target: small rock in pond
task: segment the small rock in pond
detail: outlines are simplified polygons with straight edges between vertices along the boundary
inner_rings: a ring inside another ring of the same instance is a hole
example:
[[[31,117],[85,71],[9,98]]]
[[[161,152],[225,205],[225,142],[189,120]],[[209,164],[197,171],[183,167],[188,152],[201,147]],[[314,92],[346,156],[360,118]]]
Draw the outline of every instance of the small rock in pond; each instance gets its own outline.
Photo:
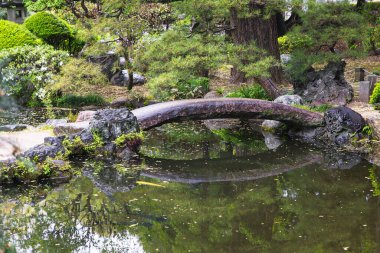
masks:
[[[303,103],[303,98],[298,95],[284,95],[277,97],[274,101],[275,103],[279,103],[287,105],[302,105]]]
[[[263,131],[265,132],[274,133],[281,133],[285,131],[287,127],[286,126],[285,124],[279,121],[271,120],[265,120],[262,124],[261,126]]]

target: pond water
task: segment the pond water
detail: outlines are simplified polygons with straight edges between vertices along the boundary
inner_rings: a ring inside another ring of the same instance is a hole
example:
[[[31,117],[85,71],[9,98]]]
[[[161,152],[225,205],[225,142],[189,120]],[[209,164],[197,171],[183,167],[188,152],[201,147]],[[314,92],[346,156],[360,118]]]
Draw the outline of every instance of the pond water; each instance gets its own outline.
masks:
[[[25,124],[33,126],[37,126],[44,123],[49,119],[55,119],[64,118],[68,116],[70,112],[75,113],[75,109],[70,109],[52,108],[46,109],[48,108],[37,108],[31,109],[14,107],[11,109],[8,108],[3,111],[0,103],[0,125],[15,124]]]
[[[129,164],[105,159],[101,161],[87,160],[77,162],[76,166],[84,169],[84,174],[62,185],[51,184],[32,186],[2,187],[0,194],[0,251],[13,252],[303,252],[380,252],[380,197],[379,168],[352,154],[338,154],[302,144],[286,141],[275,150],[269,150],[260,134],[250,131],[223,130],[209,131],[199,123],[185,123],[164,126],[150,132],[141,151],[142,159]]]

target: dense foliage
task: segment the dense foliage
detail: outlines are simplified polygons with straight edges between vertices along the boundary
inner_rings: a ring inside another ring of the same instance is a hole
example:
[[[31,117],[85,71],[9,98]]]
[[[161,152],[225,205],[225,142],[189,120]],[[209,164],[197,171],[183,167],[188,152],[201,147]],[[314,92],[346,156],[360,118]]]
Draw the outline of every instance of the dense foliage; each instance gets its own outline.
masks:
[[[170,30],[157,37],[153,36],[149,37],[144,37],[137,53],[136,66],[140,71],[148,72],[148,76],[154,77],[169,72],[175,72],[183,76],[195,75],[196,76],[208,76],[208,72],[210,69],[218,67],[219,64],[223,63],[226,59],[222,54],[223,51],[221,38],[208,37],[204,37],[200,35],[196,35],[189,37],[184,31],[178,30]],[[167,50],[167,48],[171,48],[171,50]]]
[[[355,10],[353,6],[345,2],[333,3],[315,3],[309,2],[307,11],[300,12],[302,19],[302,24],[295,27],[287,35],[289,42],[284,42],[284,38],[280,39],[284,52],[293,52],[291,60],[287,67],[287,71],[292,81],[299,82],[303,82],[306,76],[305,72],[314,64],[326,63],[330,61],[340,61],[343,57],[356,56],[364,51],[365,45],[368,41],[368,37],[362,35],[368,32],[368,26],[363,16]]]
[[[69,93],[82,94],[93,93],[97,86],[103,86],[108,84],[107,77],[103,74],[101,70],[101,66],[93,63],[91,63],[84,59],[71,58],[67,63],[63,65],[61,69],[60,74],[55,77],[54,82],[52,89],[56,91],[60,91],[64,93]]]
[[[18,46],[29,45],[38,45],[42,44],[42,41],[40,40],[35,36],[27,29],[23,26],[9,21],[4,20],[0,20],[0,50],[6,49]]]
[[[24,33],[18,32],[7,35],[0,34],[0,45],[8,47],[46,42],[56,49],[67,51],[76,58],[72,59],[57,72],[49,85],[58,97],[61,93],[78,95],[105,94],[104,84],[115,83],[126,85],[129,90],[133,88],[133,73],[137,72],[146,77],[147,83],[143,89],[137,89],[140,97],[156,100],[166,100],[202,97],[209,89],[209,82],[214,83],[222,74],[223,82],[244,83],[249,84],[234,92],[234,96],[262,98],[274,97],[272,90],[263,80],[271,77],[276,87],[284,80],[283,70],[288,74],[288,81],[295,83],[304,82],[308,70],[312,67],[324,66],[330,61],[337,61],[347,57],[358,57],[369,52],[376,53],[380,45],[378,22],[379,4],[367,3],[358,7],[345,2],[333,3],[320,3],[313,1],[296,1],[270,0],[263,3],[249,0],[235,1],[220,0],[152,1],[138,0],[134,1],[116,0],[103,1],[87,0],[24,0],[28,10],[36,13],[27,19],[24,26],[8,22],[4,30],[15,29],[22,29]],[[284,66],[280,66],[280,53],[287,54]],[[286,23],[282,14],[287,10],[292,15]],[[130,75],[122,80],[121,70],[127,70]],[[256,85],[250,86],[254,82],[264,88],[268,95]],[[221,66],[228,66],[221,74]],[[25,28],[41,39],[39,40],[29,32]],[[135,89],[131,94],[132,98],[136,93]],[[105,59],[102,63],[95,59]],[[115,57],[106,58],[107,54]],[[267,32],[273,34],[268,37]]]
[[[54,76],[58,73],[61,67],[68,58],[68,54],[66,52],[54,50],[51,46],[26,46],[22,47],[18,47],[6,50],[0,51],[0,88],[10,95],[12,95],[19,99],[22,103],[27,104],[34,105],[46,100],[49,96],[49,90],[48,86],[52,84]]]
[[[148,84],[154,96],[162,100],[199,97],[206,91],[208,91],[208,82],[209,70],[218,67],[226,59],[222,52],[222,41],[211,37],[203,37],[199,35],[188,37],[184,31],[170,30],[157,37],[144,37],[137,51],[135,66],[139,71],[145,72],[149,78]],[[169,46],[172,50],[166,50]]]
[[[278,38],[278,42],[280,47],[280,52],[284,54],[289,54],[293,53],[293,51],[297,49],[310,47],[312,43],[312,39],[308,36],[307,35],[299,34],[296,36],[293,34],[289,34]]]

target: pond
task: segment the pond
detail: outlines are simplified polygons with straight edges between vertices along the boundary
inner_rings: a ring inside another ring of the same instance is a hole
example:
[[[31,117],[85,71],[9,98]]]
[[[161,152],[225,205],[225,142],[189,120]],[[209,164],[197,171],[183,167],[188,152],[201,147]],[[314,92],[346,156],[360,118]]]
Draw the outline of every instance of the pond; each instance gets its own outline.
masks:
[[[380,197],[379,168],[353,154],[332,153],[315,147],[286,140],[278,149],[268,149],[262,135],[252,130],[209,130],[200,123],[184,123],[167,125],[150,131],[141,150],[141,159],[128,163],[104,159],[77,161],[76,165],[84,170],[83,174],[64,184],[49,183],[44,185],[5,187],[0,188],[0,251],[13,252],[303,252],[375,252],[380,250]]]
[[[63,118],[69,116],[70,112],[75,113],[76,111],[75,109],[57,108],[26,108],[18,106],[15,102],[8,97],[0,96],[0,125],[15,124],[25,124],[34,126],[38,126],[40,124],[45,123],[49,119]]]

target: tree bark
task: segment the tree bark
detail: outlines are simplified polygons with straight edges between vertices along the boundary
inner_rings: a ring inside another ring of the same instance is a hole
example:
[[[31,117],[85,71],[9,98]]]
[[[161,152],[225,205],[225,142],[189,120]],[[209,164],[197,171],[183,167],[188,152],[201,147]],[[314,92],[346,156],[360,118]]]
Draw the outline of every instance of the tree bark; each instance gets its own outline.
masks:
[[[132,90],[133,86],[133,80],[134,82],[133,77],[133,71],[132,69],[128,69],[128,78],[129,76],[128,85],[128,90]]]
[[[254,41],[258,47],[264,49],[271,55],[277,59],[280,60],[279,46],[277,41],[278,35],[278,24],[277,15],[275,14],[267,18],[260,14],[255,13],[258,11],[263,14],[265,6],[262,4],[258,4],[255,0],[251,0],[249,7],[252,17],[239,17],[238,9],[232,8],[230,11],[230,22],[232,29],[230,33],[232,41],[236,44],[248,44]],[[270,70],[272,80],[277,83],[282,82],[283,78],[281,67],[272,67]],[[242,82],[247,81],[243,73],[234,68],[232,71],[232,78],[234,82]]]
[[[281,93],[277,86],[271,79],[267,78],[258,78],[258,82],[263,88],[269,96],[273,99],[274,99],[280,96],[281,94]]]
[[[358,11],[362,10],[366,2],[366,0],[357,0],[356,8]]]

